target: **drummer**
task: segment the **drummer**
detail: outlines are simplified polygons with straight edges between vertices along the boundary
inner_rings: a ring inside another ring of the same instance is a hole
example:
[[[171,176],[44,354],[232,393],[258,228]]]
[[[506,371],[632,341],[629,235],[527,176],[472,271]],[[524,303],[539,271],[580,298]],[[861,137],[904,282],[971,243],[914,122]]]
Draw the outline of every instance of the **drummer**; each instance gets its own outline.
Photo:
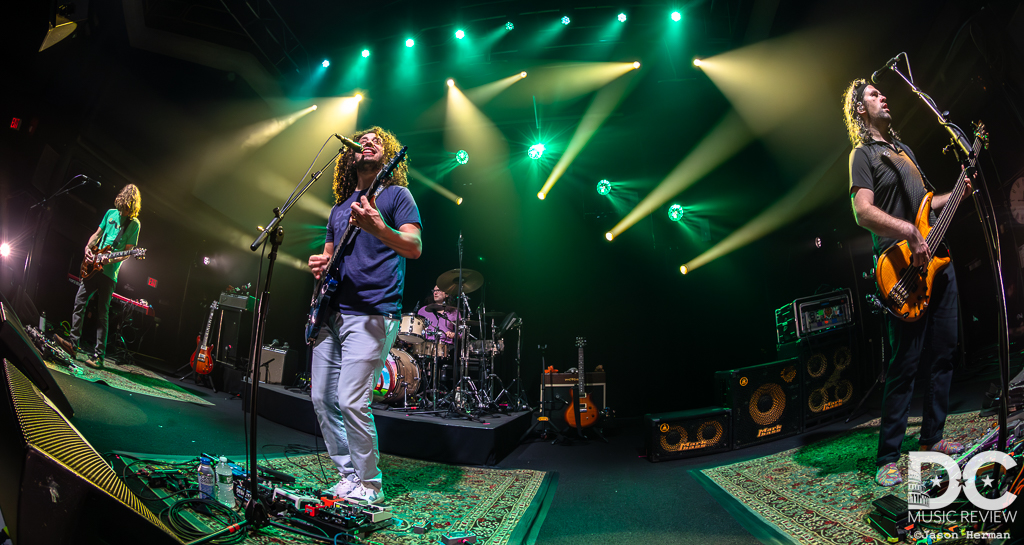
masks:
[[[441,342],[449,345],[453,343],[459,313],[455,307],[445,305],[447,294],[438,287],[434,286],[432,295],[433,303],[422,308],[417,313],[427,321],[426,333],[428,341],[434,342],[440,333]]]

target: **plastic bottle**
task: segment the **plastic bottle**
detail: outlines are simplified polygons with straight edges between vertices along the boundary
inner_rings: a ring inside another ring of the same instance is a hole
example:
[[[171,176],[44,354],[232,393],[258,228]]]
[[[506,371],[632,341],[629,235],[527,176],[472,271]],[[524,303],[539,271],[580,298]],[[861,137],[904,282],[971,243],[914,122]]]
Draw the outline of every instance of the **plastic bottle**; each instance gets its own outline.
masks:
[[[210,458],[203,456],[200,459],[200,465],[198,471],[199,499],[215,499],[215,485],[216,481]]]
[[[216,467],[216,499],[224,505],[230,508],[235,508],[235,499],[233,483],[233,473],[226,457],[221,456]]]

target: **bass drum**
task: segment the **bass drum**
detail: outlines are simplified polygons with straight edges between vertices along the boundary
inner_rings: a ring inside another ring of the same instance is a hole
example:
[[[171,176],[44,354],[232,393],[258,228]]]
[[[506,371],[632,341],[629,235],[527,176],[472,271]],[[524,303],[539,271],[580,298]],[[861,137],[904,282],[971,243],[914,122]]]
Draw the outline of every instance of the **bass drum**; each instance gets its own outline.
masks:
[[[397,348],[393,348],[384,364],[373,392],[373,402],[402,403],[406,398],[410,399],[419,393],[423,385],[420,367],[406,351]]]

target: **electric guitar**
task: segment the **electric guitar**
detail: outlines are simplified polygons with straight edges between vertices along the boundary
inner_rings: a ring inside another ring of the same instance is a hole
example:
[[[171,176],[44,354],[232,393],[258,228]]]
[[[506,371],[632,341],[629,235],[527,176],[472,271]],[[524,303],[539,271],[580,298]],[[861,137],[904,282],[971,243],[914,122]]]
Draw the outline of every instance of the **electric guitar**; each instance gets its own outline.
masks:
[[[899,319],[908,322],[917,321],[923,314],[929,305],[934,276],[950,264],[950,257],[934,257],[958,205],[967,190],[967,175],[976,165],[979,152],[988,146],[988,134],[980,121],[975,124],[975,139],[966,165],[953,189],[934,226],[929,224],[929,215],[933,193],[927,193],[917,212],[915,225],[925,240],[930,251],[928,263],[924,266],[912,266],[912,253],[905,239],[887,249],[878,259],[875,277],[883,301],[887,310]]]
[[[596,406],[585,391],[585,378],[583,352],[583,348],[586,344],[585,338],[581,337],[577,337],[576,344],[579,350],[578,371],[579,375],[577,387],[573,392],[573,401],[571,406],[566,409],[565,414],[565,420],[570,426],[578,429],[591,426],[596,423],[598,416],[598,410]]]
[[[212,345],[208,345],[207,343],[215,312],[218,307],[218,301],[212,301],[209,315],[205,330],[202,336],[197,336],[197,348],[191,357],[190,364],[192,368],[197,374],[204,375],[208,374],[212,371],[213,365],[213,358],[211,354],[211,349]]]
[[[353,241],[361,229],[352,222],[350,217],[350,221],[341,237],[335,243],[335,249],[326,267],[315,284],[305,331],[307,344],[312,344],[317,339],[340,280],[335,278],[331,273],[337,266],[337,259]],[[366,192],[370,206],[375,207],[375,199],[383,182],[401,162],[405,159],[408,146],[404,146],[391,161],[384,166],[371,183]]]
[[[105,264],[110,262],[111,260],[126,256],[132,256],[138,259],[145,259],[146,249],[142,248],[133,248],[130,250],[111,252],[112,245],[109,245],[104,248],[94,253],[92,257],[87,256],[84,258],[80,268],[80,277],[84,280],[103,270]]]

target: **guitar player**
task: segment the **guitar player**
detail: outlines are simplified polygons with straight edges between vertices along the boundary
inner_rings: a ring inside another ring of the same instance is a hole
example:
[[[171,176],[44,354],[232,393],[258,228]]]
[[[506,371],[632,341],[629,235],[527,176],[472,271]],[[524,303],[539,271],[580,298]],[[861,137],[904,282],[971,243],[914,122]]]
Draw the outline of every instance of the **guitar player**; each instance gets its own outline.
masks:
[[[407,164],[401,162],[382,183],[372,205],[366,192],[384,166],[399,154],[401,145],[393,134],[379,127],[373,127],[354,136],[362,150],[347,149],[337,162],[333,186],[336,201],[328,220],[324,250],[321,254],[309,256],[308,265],[317,280],[323,274],[331,274],[340,279],[327,316],[314,342],[311,396],[327,449],[340,474],[341,480],[333,489],[335,495],[357,503],[374,504],[384,500],[376,429],[370,406],[372,389],[398,333],[405,276],[405,259],[418,259],[422,250],[420,215],[414,199],[407,187]],[[339,248],[338,267],[325,270],[350,223],[361,228],[347,248]]]
[[[908,322],[888,315],[888,329],[891,348],[883,400],[875,481],[879,486],[890,487],[903,481],[897,464],[906,430],[915,378],[919,367],[929,376],[925,391],[923,420],[918,448],[952,455],[963,451],[963,445],[943,439],[958,332],[958,295],[954,270],[951,263],[936,274],[929,303],[920,319]],[[930,249],[914,222],[918,211],[930,187],[910,148],[898,140],[885,96],[865,79],[857,79],[849,85],[844,95],[844,120],[853,149],[849,158],[850,194],[856,223],[871,232],[876,257],[895,243],[906,239],[913,266],[925,266],[931,261]],[[930,217],[933,224],[937,213],[948,203],[949,193],[932,197]],[[964,196],[971,191],[969,180]]]
[[[97,296],[97,325],[95,346],[92,355],[85,363],[90,367],[97,369],[102,368],[105,354],[109,316],[110,300],[115,288],[121,262],[129,257],[128,255],[102,262],[103,267],[99,274],[94,274],[84,279],[76,295],[69,340],[56,336],[57,342],[73,356],[77,353],[85,316],[85,310],[93,296]],[[137,245],[140,228],[140,223],[137,217],[141,209],[141,196],[138,188],[132,184],[127,184],[119,193],[115,199],[113,209],[108,210],[95,233],[90,237],[85,249],[86,260],[94,259],[98,250],[110,247],[110,251],[130,250]]]

